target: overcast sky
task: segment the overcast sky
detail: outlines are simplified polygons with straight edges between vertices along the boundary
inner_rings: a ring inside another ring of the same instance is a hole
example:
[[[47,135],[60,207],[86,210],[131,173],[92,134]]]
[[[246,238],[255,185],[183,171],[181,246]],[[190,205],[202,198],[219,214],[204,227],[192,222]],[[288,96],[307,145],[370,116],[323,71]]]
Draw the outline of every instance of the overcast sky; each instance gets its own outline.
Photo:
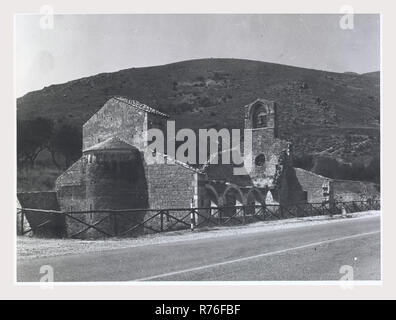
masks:
[[[380,70],[380,21],[378,15],[354,15],[354,29],[343,30],[339,25],[340,15],[55,15],[53,29],[40,29],[40,15],[17,15],[15,21],[16,93],[18,97],[30,91],[40,89],[46,86],[100,73],[135,67],[159,65],[184,60],[203,58],[236,58],[257,60],[317,69],[339,72],[351,71],[361,73]]]

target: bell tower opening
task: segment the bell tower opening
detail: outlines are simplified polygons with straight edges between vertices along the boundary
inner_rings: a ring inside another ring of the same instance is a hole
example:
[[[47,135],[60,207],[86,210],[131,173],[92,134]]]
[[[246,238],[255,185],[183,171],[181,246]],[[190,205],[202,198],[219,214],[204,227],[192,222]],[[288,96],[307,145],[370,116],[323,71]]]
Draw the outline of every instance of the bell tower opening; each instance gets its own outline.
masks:
[[[267,127],[267,114],[264,112],[260,112],[257,116],[256,122],[257,120],[256,127],[263,127],[263,128]]]
[[[257,99],[256,101],[246,106],[245,107],[245,129],[250,129],[257,130],[262,129],[264,135],[272,135],[276,138],[277,132],[276,106],[275,102],[262,99]]]
[[[268,107],[267,109],[265,105],[257,105],[254,109],[252,113],[252,123],[253,129],[262,128],[266,128],[268,125],[268,120],[269,112]]]

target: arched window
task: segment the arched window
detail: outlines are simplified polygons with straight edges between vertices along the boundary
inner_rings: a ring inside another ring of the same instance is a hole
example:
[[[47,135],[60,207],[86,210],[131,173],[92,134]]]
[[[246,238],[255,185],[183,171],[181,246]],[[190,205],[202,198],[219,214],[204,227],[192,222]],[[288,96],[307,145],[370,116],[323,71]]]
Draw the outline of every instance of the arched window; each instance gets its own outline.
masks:
[[[243,211],[239,209],[237,211],[237,206],[241,206],[244,203],[242,191],[237,187],[231,186],[227,187],[223,194],[224,204],[225,208],[224,213],[227,216],[233,216],[237,214],[242,214]]]
[[[255,159],[255,165],[259,167],[264,166],[265,162],[265,158],[264,154],[262,154],[258,155]]]

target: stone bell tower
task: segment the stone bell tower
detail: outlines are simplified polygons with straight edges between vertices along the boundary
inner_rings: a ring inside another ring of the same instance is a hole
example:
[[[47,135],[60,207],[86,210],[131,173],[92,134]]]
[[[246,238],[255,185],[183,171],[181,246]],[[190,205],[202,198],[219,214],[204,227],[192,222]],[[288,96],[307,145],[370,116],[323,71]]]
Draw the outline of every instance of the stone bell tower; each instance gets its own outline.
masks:
[[[250,175],[254,184],[259,187],[272,187],[275,175],[279,171],[280,159],[282,159],[284,151],[288,149],[287,142],[277,138],[277,129],[278,125],[277,112],[277,104],[273,101],[262,99],[258,99],[253,102],[245,106],[245,130],[250,130],[252,135],[252,171]]]

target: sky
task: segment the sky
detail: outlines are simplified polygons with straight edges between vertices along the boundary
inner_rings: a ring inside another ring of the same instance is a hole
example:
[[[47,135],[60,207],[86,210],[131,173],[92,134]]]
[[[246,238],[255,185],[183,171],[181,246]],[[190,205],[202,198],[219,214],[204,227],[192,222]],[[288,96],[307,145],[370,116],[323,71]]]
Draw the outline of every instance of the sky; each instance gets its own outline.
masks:
[[[43,28],[43,21],[51,21],[40,15],[15,15],[15,87],[17,97],[52,84],[56,84],[104,72],[111,72],[129,68],[159,65],[186,60],[204,58],[237,58],[263,61],[336,72],[353,72],[362,73],[380,70],[380,15],[353,15],[353,29],[340,28],[342,16],[337,14],[277,15],[217,15],[203,14],[201,15],[54,15],[53,28]]]

